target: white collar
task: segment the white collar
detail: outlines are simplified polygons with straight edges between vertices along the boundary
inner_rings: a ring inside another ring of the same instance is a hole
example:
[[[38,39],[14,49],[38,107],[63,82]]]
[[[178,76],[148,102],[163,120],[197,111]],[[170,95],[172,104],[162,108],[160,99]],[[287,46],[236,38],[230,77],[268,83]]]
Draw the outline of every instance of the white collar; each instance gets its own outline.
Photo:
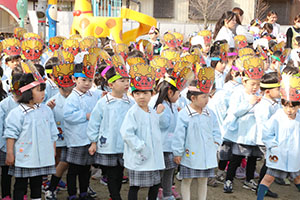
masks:
[[[34,104],[33,107],[30,107],[25,104],[21,103],[20,105],[19,103],[19,106],[23,112],[23,113],[27,114],[32,111],[39,108],[40,106],[40,104]]]
[[[108,104],[111,103],[111,102],[119,99],[129,104],[130,102],[129,98],[125,93],[122,98],[117,98],[112,96],[111,93],[107,93],[105,96],[107,105]]]
[[[52,89],[54,89],[58,88],[56,84],[49,78],[48,79],[47,78],[48,82]]]
[[[279,102],[266,98],[264,95],[263,98],[261,98],[268,102],[273,106],[277,105],[278,103]]]
[[[201,115],[196,111],[189,105],[188,106],[187,104],[186,109],[188,113],[188,116],[191,117],[198,115]],[[203,114],[209,116],[209,112],[207,108],[205,107],[204,107],[201,114]]]
[[[73,90],[75,94],[76,94],[81,97],[86,94],[87,95],[92,96],[92,94],[90,90],[89,90],[85,93],[83,93],[75,88]]]

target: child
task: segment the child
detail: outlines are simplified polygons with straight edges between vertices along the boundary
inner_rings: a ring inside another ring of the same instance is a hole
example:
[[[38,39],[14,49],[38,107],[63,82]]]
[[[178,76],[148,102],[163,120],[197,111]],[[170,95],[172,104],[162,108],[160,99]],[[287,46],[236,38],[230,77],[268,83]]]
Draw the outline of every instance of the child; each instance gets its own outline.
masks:
[[[161,139],[161,133],[159,127],[159,118],[158,114],[162,113],[164,107],[161,103],[158,107],[156,112],[148,106],[152,94],[152,90],[155,78],[155,72],[153,68],[144,64],[137,64],[132,67],[131,68],[130,72],[132,88],[132,95],[136,102],[128,111],[121,126],[121,135],[124,141],[124,165],[128,170],[130,186],[128,194],[128,199],[133,200],[138,200],[138,190],[142,187],[149,187],[148,200],[156,200],[160,182],[160,172],[158,171],[165,168],[163,155],[163,151]],[[144,81],[142,85],[140,81]]]
[[[166,168],[162,171],[161,175],[162,177],[161,181],[161,185],[163,190],[163,199],[173,199],[172,192],[173,175],[177,166],[172,159],[174,158],[171,147],[172,141],[174,137],[174,132],[176,125],[178,110],[176,104],[175,104],[179,97],[180,92],[179,91],[176,84],[177,80],[173,77],[166,77],[161,84],[157,100],[155,104],[154,109],[158,108],[161,103],[165,108],[162,114],[159,118],[159,127],[161,131],[162,135],[163,150],[164,154],[164,159]]]
[[[281,51],[275,51],[271,57],[271,62],[269,68],[266,72],[266,73],[273,72],[279,72],[280,70],[281,64],[282,64],[280,59],[281,53]]]
[[[235,61],[237,58],[238,54],[235,48],[229,48],[229,50],[227,56],[228,56],[227,59],[228,57],[227,63],[225,68],[224,73],[227,75],[230,70],[231,70],[233,65],[234,65]],[[226,77],[225,78],[226,80]]]
[[[299,67],[300,63],[300,35],[296,37],[295,38],[294,48],[291,51],[291,55],[290,59],[291,58],[293,62],[295,67]]]
[[[16,94],[16,90],[13,89],[13,86],[11,89],[12,95],[6,98],[2,101],[0,103],[0,152],[0,156],[1,176],[1,183],[2,199],[7,200],[11,199],[11,175],[8,174],[9,166],[5,165],[6,153],[6,142],[4,138],[2,137],[4,133],[4,130],[5,120],[9,112],[13,109],[18,106],[17,101],[18,95]],[[20,78],[23,74],[14,74],[12,80],[12,86],[16,83],[17,83]]]
[[[57,57],[51,57],[45,64],[45,68],[47,76],[46,84],[45,97],[44,102],[48,102],[49,99],[59,92],[59,90],[56,84],[55,85],[53,74],[52,76],[53,71],[53,67],[57,65],[59,65],[59,61]]]
[[[16,67],[20,65],[19,57],[21,57],[18,55],[16,56],[9,56],[5,58],[5,64],[6,68],[2,69],[4,70],[3,78],[2,76],[2,82],[3,88],[8,94],[9,90],[11,82],[11,76],[12,70],[16,68]]]
[[[41,77],[36,76],[37,72],[33,74],[31,73],[24,74],[20,79],[19,84],[19,91],[21,95],[18,99],[19,106],[13,109],[8,115],[5,122],[6,126],[4,134],[4,138],[6,138],[7,148],[6,165],[15,165],[9,169],[9,174],[15,176],[14,193],[13,199],[18,200],[23,200],[23,197],[27,190],[28,178],[30,181],[31,199],[41,199],[42,175],[55,174],[55,163],[54,159],[55,143],[58,133],[52,113],[49,107],[41,103],[43,102],[45,85]]]
[[[88,151],[90,144],[90,142],[87,136],[86,131],[90,117],[90,114],[97,102],[101,97],[101,91],[97,90],[93,92],[89,90],[92,86],[96,63],[96,58],[94,59],[90,56],[97,57],[93,54],[87,54],[84,56],[83,63],[75,65],[73,80],[76,84],[76,86],[66,100],[63,110],[64,110],[63,118],[64,116],[65,139],[68,147],[66,159],[69,165],[67,176],[67,180],[69,200],[76,199],[76,179],[79,175],[80,195],[80,199],[94,199],[87,194],[90,176],[90,166],[93,162],[93,157],[89,155]]]
[[[232,182],[236,172],[237,167],[240,165],[243,158],[247,157],[246,178],[243,187],[249,189],[255,190],[257,185],[253,180],[257,157],[261,157],[262,153],[257,145],[256,140],[257,131],[254,113],[254,106],[260,101],[261,97],[257,96],[257,92],[259,89],[260,80],[263,74],[263,61],[257,57],[251,57],[243,61],[244,75],[243,80],[244,90],[238,90],[233,93],[231,97],[227,116],[224,121],[224,128],[225,132],[224,139],[232,142],[232,155],[227,170],[226,181],[224,184],[224,193],[232,193]]]
[[[263,94],[263,96],[261,100],[256,106],[254,112],[256,120],[258,132],[257,137],[257,144],[261,145],[265,145],[262,142],[262,130],[263,126],[279,108],[279,103],[278,105],[277,99],[280,98],[280,84],[277,72],[273,72],[266,74],[262,77],[260,85],[260,89]],[[259,183],[260,183],[264,176],[267,170],[266,163],[265,161],[264,164],[260,172],[260,178]],[[268,189],[267,196],[268,196],[276,198],[278,195],[269,190]]]
[[[1,101],[7,97],[7,92],[4,90],[2,81],[0,81],[0,101]],[[0,80],[3,75],[3,70],[1,66],[0,64]]]
[[[214,69],[209,67],[205,68],[200,68],[197,79],[193,81],[188,88],[187,98],[192,102],[179,112],[172,145],[175,163],[180,164],[180,175],[183,179],[181,185],[181,191],[183,200],[187,200],[191,199],[190,190],[191,183],[193,179],[197,179],[198,183],[197,193],[198,191],[198,199],[205,200],[207,195],[207,181],[208,177],[214,177],[214,170],[217,166],[217,144],[221,144],[221,137],[219,127],[217,124],[216,118],[213,112],[206,107],[214,79]],[[203,84],[203,80],[207,80],[205,84]]]
[[[72,91],[74,84],[75,84],[70,77],[74,71],[73,69],[74,65],[72,64],[63,64],[59,65],[53,66],[53,78],[59,89],[59,93],[55,94],[54,96],[50,98],[47,104],[52,110],[57,127],[59,131],[58,138],[56,142],[56,174],[52,175],[48,190],[45,193],[45,198],[51,200],[56,200],[56,191],[58,185],[60,189],[66,189],[66,185],[61,179],[62,175],[68,168],[68,164],[66,160],[66,156],[67,152],[66,142],[64,139],[64,120],[62,111],[65,104],[66,99]]]
[[[289,176],[293,179],[298,190],[300,191],[300,164],[298,156],[300,151],[299,144],[299,129],[300,119],[298,111],[299,110],[300,102],[299,96],[295,87],[300,84],[300,80],[297,73],[297,76],[287,75],[282,75],[281,90],[281,103],[283,108],[278,109],[276,113],[267,121],[263,128],[263,137],[262,139],[267,148],[266,163],[268,169],[258,188],[257,196],[257,200],[262,200],[276,177],[283,179]]]
[[[217,49],[213,52],[212,52],[210,56],[211,56],[211,67],[215,69],[215,79],[216,89],[218,90],[223,88],[224,83],[226,75],[224,72],[226,66],[226,62],[222,60],[221,61],[220,55],[220,51],[221,50]]]
[[[107,66],[100,69],[101,76],[106,78],[108,85],[112,90],[99,100],[96,105],[91,114],[90,120],[88,124],[87,134],[92,144],[89,150],[90,155],[95,155],[95,164],[99,164],[106,174],[108,181],[108,187],[110,194],[111,200],[121,200],[120,189],[121,191],[124,167],[123,155],[124,147],[124,143],[120,135],[120,128],[127,112],[134,103],[128,98],[126,94],[129,88],[129,76],[127,72],[121,73],[119,66]]]
[[[274,37],[272,34],[273,30],[273,25],[269,23],[265,23],[262,28],[260,38],[265,38],[269,40],[269,41],[275,38]]]

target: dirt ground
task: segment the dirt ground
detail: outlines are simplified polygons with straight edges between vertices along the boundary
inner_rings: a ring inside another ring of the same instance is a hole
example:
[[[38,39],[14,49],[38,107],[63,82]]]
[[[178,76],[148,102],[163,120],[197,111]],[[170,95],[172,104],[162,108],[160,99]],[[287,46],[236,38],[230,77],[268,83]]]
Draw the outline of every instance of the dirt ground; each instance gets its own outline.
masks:
[[[238,180],[236,179],[233,186],[235,191],[231,194],[227,194],[223,193],[223,185],[219,184],[216,188],[208,187],[208,193],[207,200],[236,200],[234,199],[243,200],[252,200],[256,199],[255,191],[247,190],[242,188],[243,180]],[[289,186],[281,186],[275,183],[272,183],[271,190],[279,194],[279,198],[276,200],[299,200],[300,198],[299,196],[300,194],[296,188],[293,183]],[[97,192],[97,200],[109,200],[109,195],[108,191],[107,186],[101,185],[99,181],[91,180],[91,185],[93,189]],[[121,192],[122,198],[126,200],[129,188],[129,183],[123,184]],[[192,196],[192,200],[197,200],[197,191],[196,193],[197,182],[193,180],[191,191]],[[146,188],[142,188],[139,192],[139,199],[144,200],[146,199],[148,190]],[[60,191],[58,195],[58,199],[67,199],[67,191]],[[177,187],[177,191],[180,191],[180,181],[175,181]],[[264,199],[273,199],[267,197]]]

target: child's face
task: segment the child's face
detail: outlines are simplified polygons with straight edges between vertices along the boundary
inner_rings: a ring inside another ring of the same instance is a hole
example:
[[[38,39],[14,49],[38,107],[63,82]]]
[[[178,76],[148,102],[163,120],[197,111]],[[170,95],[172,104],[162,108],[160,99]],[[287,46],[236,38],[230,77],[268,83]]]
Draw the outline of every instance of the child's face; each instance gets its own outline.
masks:
[[[138,91],[133,93],[133,97],[138,105],[142,108],[144,108],[148,107],[148,104],[151,99],[152,94],[151,91]]]
[[[245,80],[244,79],[243,84],[245,88],[246,93],[249,94],[254,94],[259,90],[260,86],[260,80],[259,80],[247,79],[249,80]]]
[[[280,97],[280,88],[278,87],[279,88],[275,88],[269,89],[269,96],[273,99],[281,98]]]
[[[13,70],[17,65],[17,62],[16,62],[13,60],[9,61],[5,64]]]
[[[64,97],[67,98],[70,94],[72,91],[74,87],[72,86],[73,87],[69,87],[61,88],[60,86],[59,90],[60,94]]]
[[[268,17],[267,16],[268,22],[269,23],[274,24],[274,22],[275,24],[278,18],[277,15],[274,14],[272,15]]]
[[[170,88],[168,91],[168,97],[171,103],[174,103],[178,100],[180,93],[178,90],[174,93],[174,90],[173,92]]]
[[[288,117],[290,119],[295,119],[296,117],[297,112],[299,108],[299,106],[294,106],[288,105],[284,106],[283,104],[283,109],[285,113]]]
[[[75,80],[76,85],[76,89],[83,93],[85,93],[92,87],[93,81],[92,79],[88,78],[79,77],[77,78],[72,79]]]
[[[223,73],[224,69],[225,71],[226,63],[224,62],[218,62],[215,69],[220,72]]]
[[[129,79],[127,78],[120,78],[122,79],[117,79],[117,80],[110,84],[109,85],[112,89],[112,91],[115,91],[117,93],[127,93],[127,92],[129,88]]]
[[[202,47],[202,52],[206,54],[208,54],[210,49],[210,44],[205,44],[203,48]]]
[[[42,103],[44,99],[45,95],[45,90],[40,91],[42,90],[41,89],[40,85],[37,86],[32,89],[32,95],[33,97],[32,102],[35,103]]]
[[[192,102],[195,106],[199,108],[203,108],[207,105],[209,98],[209,94],[200,94],[202,95],[192,96],[191,100],[192,98]]]

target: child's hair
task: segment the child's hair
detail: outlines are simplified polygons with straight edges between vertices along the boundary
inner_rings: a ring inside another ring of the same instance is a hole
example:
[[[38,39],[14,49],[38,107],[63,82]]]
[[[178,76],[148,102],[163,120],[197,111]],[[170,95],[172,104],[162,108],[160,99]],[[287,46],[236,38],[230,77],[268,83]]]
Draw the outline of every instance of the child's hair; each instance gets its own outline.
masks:
[[[224,81],[226,83],[229,81],[233,80],[234,77],[233,77],[231,73],[232,73],[233,69],[231,68],[227,74]],[[242,72],[236,71],[235,72],[235,76],[242,74],[240,73]]]
[[[102,82],[106,80],[101,76],[101,72],[103,69],[104,68],[108,65],[104,63],[100,63],[97,68],[95,74],[94,80],[94,84],[97,86],[102,86]],[[103,89],[102,87],[101,89]]]
[[[20,58],[22,57],[19,55],[15,55],[13,56],[9,56],[5,58],[5,63],[9,62],[10,61],[16,61]]]
[[[34,64],[37,70],[42,77],[45,77],[45,70],[43,66],[39,64]]]
[[[273,54],[273,56],[275,56],[279,58],[280,58],[281,54],[282,54],[281,51],[277,50],[279,51],[275,51]],[[275,61],[279,61],[275,59],[276,58],[271,57],[271,62]]]
[[[0,101],[1,101],[7,97],[7,93],[6,92],[3,88],[2,81],[0,81]],[[0,77],[4,76],[3,75],[3,70],[1,66],[0,67]]]
[[[202,45],[200,44],[196,44],[198,45],[192,45],[190,48],[190,53],[193,53],[195,48],[197,48],[202,49]]]
[[[288,101],[282,98],[281,100],[281,104],[284,106],[292,106],[290,107],[300,106],[300,102],[290,101]]]
[[[268,43],[269,49],[273,49],[274,46],[277,45],[277,42],[273,40],[270,40]]]
[[[263,75],[260,82],[264,84],[273,84],[281,82],[279,80],[278,73],[276,72],[269,72],[271,73],[267,73]],[[260,85],[260,90],[263,91],[268,90],[266,89],[271,89],[269,88],[265,88],[261,86]]]
[[[188,42],[183,43],[182,47],[187,48],[189,48],[190,50],[190,45],[191,47],[190,42],[186,41]],[[188,51],[189,51],[189,50],[188,49]]]
[[[256,18],[254,19],[252,19],[250,23],[250,26],[253,26],[255,23],[255,26],[260,26],[260,24],[256,22],[258,22],[258,19]]]
[[[48,69],[52,70],[54,66],[59,65],[60,63],[59,59],[56,57],[52,57],[45,63],[45,67],[46,71]],[[47,73],[47,77],[50,78],[51,78],[49,73]]]
[[[83,63],[77,63],[79,64],[75,64],[74,69],[74,74],[77,73],[82,73],[83,67]],[[74,77],[77,79],[78,79],[78,77]]]
[[[178,89],[168,82],[164,80],[161,84],[159,89],[159,93],[158,98],[154,106],[154,109],[156,109],[158,105],[162,103],[165,99],[168,103],[169,101],[170,107],[173,113],[172,106],[172,104],[169,98],[168,97],[168,93],[169,89],[172,90],[173,94],[175,94],[175,93]],[[175,78],[170,76],[169,78],[175,81]]]
[[[295,16],[294,21],[294,22],[298,22],[299,24],[300,20],[300,14],[299,14]]]
[[[263,27],[264,31],[265,29],[270,35],[272,33],[273,29],[273,25],[270,23],[265,23]]]
[[[244,12],[241,8],[237,7],[235,7],[232,9],[232,13],[233,11],[236,15],[243,16]],[[236,17],[236,20],[237,24],[241,25],[241,21],[240,21],[239,17]]]
[[[136,49],[134,49],[128,53],[128,58],[131,57],[142,57],[143,59],[144,55],[141,51],[140,51]]]
[[[211,53],[210,57],[212,58],[213,57],[219,57],[220,56],[220,52],[219,49],[216,49],[215,51]],[[211,64],[210,62],[211,67],[215,69],[217,65],[218,62],[223,62],[221,60],[217,61],[215,60],[211,60]]]
[[[151,93],[152,94],[153,94],[153,90],[139,90],[137,89],[132,91],[132,95],[133,97],[135,93],[140,92],[146,92],[150,91]]]
[[[101,74],[103,70],[108,66],[104,64],[102,65],[101,66],[101,67],[97,69],[97,72],[99,72],[99,74],[97,74],[98,78],[97,82],[99,82],[95,85],[100,86],[101,90],[105,91],[105,86],[109,86],[108,85],[107,79],[108,80],[115,75],[116,75],[116,71],[115,71],[114,67],[112,67],[105,73],[105,77],[104,78]]]
[[[22,87],[27,85],[35,81],[33,74],[29,73],[25,73],[27,74],[23,74],[20,78],[19,88],[23,88]],[[18,100],[18,103],[22,103],[26,104],[30,103],[30,102],[33,98],[32,89],[30,89],[23,92]],[[45,90],[45,86],[46,87],[45,83],[40,83],[40,89],[41,91]]]
[[[269,11],[265,20],[266,21],[267,21],[267,17],[269,17],[273,15],[274,15],[278,16],[277,12],[276,12],[272,10],[270,11]]]
[[[205,93],[193,91],[188,91],[187,94],[187,99],[191,101],[192,101],[191,97],[193,96],[197,96]],[[197,86],[197,80],[193,80],[192,82],[191,80],[190,86],[195,86],[193,87]]]
[[[24,73],[14,73],[12,76],[12,80],[11,85],[14,86],[17,81],[19,81],[23,74]],[[11,92],[14,94],[18,95],[20,94],[16,91],[11,89]]]
[[[282,73],[294,75],[298,73],[299,73],[299,69],[296,67],[289,65],[288,65],[283,69]]]
[[[220,30],[225,24],[225,19],[229,21],[231,21],[236,15],[235,13],[231,11],[227,11],[227,13],[226,11],[218,21],[215,26],[214,35],[213,34],[213,39],[215,39],[218,34]]]
[[[236,49],[234,48],[229,48],[229,49],[228,53],[232,53],[236,52]],[[227,59],[232,59],[237,57],[237,55],[232,55],[227,57],[229,58]]]
[[[208,53],[212,54],[213,52],[218,50],[219,52],[220,50],[220,45],[228,42],[225,40],[218,40],[214,42],[210,49],[210,52]],[[210,57],[212,57],[211,55]]]

